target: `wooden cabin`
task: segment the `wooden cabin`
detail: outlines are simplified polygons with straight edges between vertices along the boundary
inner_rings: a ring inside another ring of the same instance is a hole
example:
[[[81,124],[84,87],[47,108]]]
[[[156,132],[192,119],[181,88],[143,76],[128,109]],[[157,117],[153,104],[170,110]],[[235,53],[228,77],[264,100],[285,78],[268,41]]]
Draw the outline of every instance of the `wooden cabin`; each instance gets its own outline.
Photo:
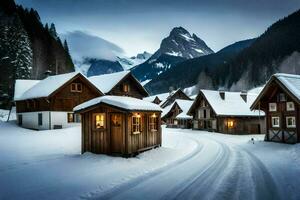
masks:
[[[118,72],[114,73],[95,76],[89,77],[88,79],[101,91],[106,95],[125,96],[136,97],[134,98],[142,99],[149,96],[148,92],[145,89],[140,83],[132,74],[130,71],[121,71],[123,72]]]
[[[14,100],[16,104],[17,124],[26,128],[39,130],[63,128],[73,126],[76,122],[80,122],[80,115],[74,115],[73,110],[74,107],[86,101],[103,95],[103,93],[97,88],[84,76],[80,73],[74,72],[60,75],[50,76],[42,80],[16,80]]]
[[[143,98],[145,100],[150,102],[155,103],[159,105],[163,108],[165,108],[173,103],[177,99],[188,100],[192,100],[180,89],[178,89],[171,92],[165,93],[160,94],[147,97]]]
[[[266,125],[267,133],[265,139],[266,141],[270,141],[286,143],[295,143],[300,142],[300,79],[300,75],[285,74],[279,73],[273,75],[264,87],[263,89],[252,105],[250,109],[259,109],[263,110],[266,114]]]
[[[155,104],[135,98],[122,96],[104,96],[93,99],[74,108],[74,111],[81,114],[82,122],[82,153],[89,152],[104,154],[120,155],[125,157],[134,155],[147,150],[161,146],[162,139],[161,130],[161,108]]]
[[[167,127],[170,128],[191,128],[192,122],[192,116],[188,115],[187,114],[188,111],[193,103],[194,102],[190,100],[186,100],[176,99],[174,103],[168,106],[163,110],[162,119],[166,124]]]
[[[251,111],[250,106],[257,96],[257,94],[252,94],[245,92],[234,92],[206,90],[200,90],[200,91],[191,107],[188,112],[189,115],[193,116],[193,129],[205,130],[225,133],[230,134],[260,134],[266,132],[265,125],[265,117],[263,111]]]

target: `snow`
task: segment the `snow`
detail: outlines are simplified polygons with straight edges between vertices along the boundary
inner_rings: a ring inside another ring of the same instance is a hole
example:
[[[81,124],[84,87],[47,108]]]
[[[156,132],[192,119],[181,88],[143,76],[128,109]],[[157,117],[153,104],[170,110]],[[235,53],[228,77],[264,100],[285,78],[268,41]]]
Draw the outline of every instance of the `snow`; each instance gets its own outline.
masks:
[[[129,74],[130,74],[130,71],[122,71],[120,72],[113,73],[109,74],[105,74],[103,75],[93,76],[88,78],[101,92],[106,93],[107,93],[115,86],[125,77]]]
[[[193,49],[199,53],[204,53],[203,50],[194,48]]]
[[[247,102],[246,102],[242,99],[240,95],[242,93],[238,92],[230,92],[226,91],[225,94],[225,99],[223,100],[220,96],[219,91],[211,90],[200,90],[203,94],[217,115],[226,116],[264,116],[264,112],[256,110],[251,112],[250,107],[256,98],[257,98],[258,94],[247,93]]]
[[[199,90],[197,86],[198,85],[194,85],[183,89],[183,92],[187,95],[189,96],[197,94]]]
[[[150,82],[152,79],[148,79],[146,80],[141,82],[142,87],[143,86]]]
[[[263,90],[264,86],[265,85],[262,86],[253,88],[249,90],[248,89],[248,93],[251,93],[258,94]]]
[[[177,56],[182,57],[182,53],[181,52],[177,52],[171,51],[173,52],[168,52],[164,53],[172,56]]]
[[[178,119],[192,119],[192,116],[190,116],[187,114],[189,110],[193,103],[193,101],[189,100],[184,100],[179,99],[175,100],[175,101],[182,111],[182,112],[175,117]]]
[[[272,75],[277,78],[294,96],[300,100],[300,75],[288,74],[282,73],[279,73]]]
[[[89,153],[80,154],[81,146],[81,141],[80,126],[65,129],[41,131],[36,131],[25,129],[18,127],[12,123],[0,123],[0,148],[1,152],[0,167],[0,199],[84,199],[103,194],[133,180],[142,179],[149,177],[159,172],[167,169],[171,166],[182,162],[193,155],[199,147],[198,143],[191,139],[178,134],[174,134],[168,130],[164,130],[162,141],[162,147],[143,153],[134,158],[129,159]]]
[[[14,99],[15,100],[20,99],[24,93],[35,85],[41,81],[39,80],[27,80],[17,79],[15,82]]]
[[[19,100],[23,100],[36,98],[47,97],[51,94],[56,90],[62,86],[68,81],[70,80],[77,75],[81,73],[78,72],[71,72],[73,73],[69,73],[58,75],[50,76],[40,81],[34,83],[34,80],[31,85],[32,87],[28,89],[20,96],[15,96],[14,99],[15,101]],[[25,86],[20,86],[20,84],[18,84],[18,88],[15,90],[17,95],[19,95],[24,87]]]
[[[169,93],[167,92],[168,93],[163,93],[147,97],[143,98],[143,100],[151,102],[154,101],[154,100],[157,96],[162,102],[162,103],[169,97]]]
[[[190,41],[196,41],[188,34],[180,34],[185,40]]]
[[[77,106],[72,110],[77,111],[79,111],[90,107],[98,104],[103,103],[110,105],[115,106],[119,108],[127,110],[140,111],[161,111],[161,109],[159,105],[146,101],[131,97],[123,96],[115,96],[105,95],[107,96],[103,96],[92,99]]]
[[[162,109],[161,117],[163,117],[170,112],[171,108],[174,106],[175,102],[173,102],[173,103],[169,105]]]

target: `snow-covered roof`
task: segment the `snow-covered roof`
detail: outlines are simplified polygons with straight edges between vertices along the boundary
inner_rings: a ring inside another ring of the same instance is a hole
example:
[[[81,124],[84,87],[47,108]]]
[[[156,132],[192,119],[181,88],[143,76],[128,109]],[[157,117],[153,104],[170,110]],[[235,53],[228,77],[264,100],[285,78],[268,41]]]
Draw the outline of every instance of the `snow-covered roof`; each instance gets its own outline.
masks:
[[[169,105],[164,108],[162,108],[162,112],[161,117],[163,117],[167,114],[168,114],[171,109],[175,103],[174,101],[173,103]]]
[[[108,74],[101,75],[89,77],[88,79],[101,91],[104,93],[108,93],[112,89],[126,76],[131,72],[129,71],[122,71],[120,72],[119,72]]]
[[[192,116],[191,116],[187,114],[189,110],[193,103],[193,101],[189,100],[185,100],[177,99],[176,101],[175,99],[175,104],[176,102],[182,111],[182,112],[175,117],[178,119],[192,119]]]
[[[162,110],[159,105],[146,101],[131,97],[123,96],[114,96],[108,95],[106,96],[98,97],[83,103],[77,106],[72,110],[77,111],[79,111],[94,106],[98,104],[103,103],[120,108],[122,109],[136,111],[162,111]]]
[[[74,72],[70,73],[62,74],[58,75],[50,76],[42,80],[38,81],[34,84],[34,80],[31,85],[33,87],[28,88],[20,97],[19,95],[21,90],[26,89],[18,83],[22,83],[22,80],[21,82],[17,81],[18,85],[15,91],[17,91],[17,96],[14,97],[14,100],[18,101],[19,100],[23,100],[36,98],[47,97],[51,94],[56,90],[62,86],[68,81],[75,77],[77,75],[81,73],[79,72]]]
[[[278,73],[273,75],[274,76],[291,92],[294,96],[300,100],[300,75],[288,74],[282,73]]]
[[[151,102],[153,102],[156,97],[157,97],[163,102],[168,98],[169,94],[168,92],[166,93],[164,93],[151,96],[143,98],[143,100]]]
[[[248,93],[247,94],[247,102],[244,101],[240,95],[242,93],[238,92],[225,92],[225,99],[223,100],[220,95],[219,91],[211,90],[200,90],[202,94],[203,94],[214,111],[217,115],[226,116],[264,116],[264,112],[256,110],[251,112],[250,107],[256,98],[257,98],[258,94]]]
[[[23,94],[28,90],[41,81],[39,80],[29,80],[17,79],[15,82],[14,96],[14,100],[20,99]]]

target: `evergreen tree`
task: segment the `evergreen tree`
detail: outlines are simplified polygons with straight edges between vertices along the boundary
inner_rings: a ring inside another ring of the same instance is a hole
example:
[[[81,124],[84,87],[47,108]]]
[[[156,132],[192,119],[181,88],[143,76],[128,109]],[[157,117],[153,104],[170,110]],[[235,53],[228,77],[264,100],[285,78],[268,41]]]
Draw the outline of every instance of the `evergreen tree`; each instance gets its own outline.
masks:
[[[51,36],[57,40],[58,38],[56,30],[54,23],[51,23],[49,31]]]
[[[45,29],[48,31],[49,31],[49,27],[47,22],[45,25]]]
[[[69,48],[66,40],[64,40],[64,49],[65,49],[68,54],[69,52]]]

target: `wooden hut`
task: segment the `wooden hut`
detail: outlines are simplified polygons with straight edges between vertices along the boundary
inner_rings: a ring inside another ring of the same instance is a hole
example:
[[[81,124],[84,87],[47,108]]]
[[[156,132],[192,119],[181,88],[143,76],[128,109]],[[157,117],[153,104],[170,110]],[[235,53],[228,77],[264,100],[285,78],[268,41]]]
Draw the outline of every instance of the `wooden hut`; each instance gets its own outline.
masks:
[[[122,96],[103,96],[84,103],[74,108],[74,111],[81,114],[82,120],[82,153],[87,152],[121,155],[126,157],[134,155],[140,152],[161,146],[161,108],[155,104],[135,98]]]
[[[192,116],[188,115],[187,114],[188,111],[193,103],[193,101],[189,100],[176,99],[174,103],[169,106],[168,106],[163,110],[162,119],[165,122],[167,127],[170,128],[191,128],[192,122]]]
[[[300,75],[285,74],[279,73],[273,75],[267,83],[259,95],[253,103],[250,109],[262,109],[266,114],[266,121],[267,133],[265,139],[266,141],[270,141],[286,143],[295,143],[300,142],[300,79]]]
[[[200,90],[198,95],[193,104],[188,112],[188,114],[193,116],[193,129],[213,131],[231,134],[256,134],[265,133],[265,119],[263,111],[251,111],[250,106],[257,96],[257,94],[253,94],[245,92],[234,92],[206,90]]]
[[[23,127],[38,130],[62,128],[73,126],[75,122],[80,122],[80,115],[74,115],[73,110],[74,107],[88,100],[104,95],[98,88],[96,88],[83,74],[76,72],[50,76],[42,80],[16,80],[15,89],[14,100],[16,104],[17,124]]]

